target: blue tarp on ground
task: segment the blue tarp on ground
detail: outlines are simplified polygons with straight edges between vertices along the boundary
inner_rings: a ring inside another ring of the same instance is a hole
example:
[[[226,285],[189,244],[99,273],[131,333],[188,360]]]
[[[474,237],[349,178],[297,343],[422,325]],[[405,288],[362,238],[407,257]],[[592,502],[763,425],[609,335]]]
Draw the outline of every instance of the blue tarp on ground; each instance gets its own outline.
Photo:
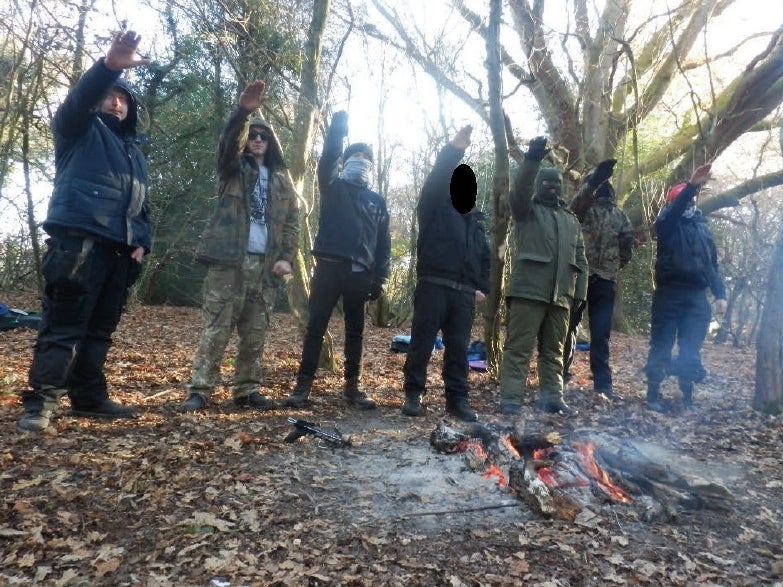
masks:
[[[9,330],[17,328],[29,328],[37,331],[42,316],[36,312],[30,312],[9,307],[6,303],[0,302],[0,331]]]

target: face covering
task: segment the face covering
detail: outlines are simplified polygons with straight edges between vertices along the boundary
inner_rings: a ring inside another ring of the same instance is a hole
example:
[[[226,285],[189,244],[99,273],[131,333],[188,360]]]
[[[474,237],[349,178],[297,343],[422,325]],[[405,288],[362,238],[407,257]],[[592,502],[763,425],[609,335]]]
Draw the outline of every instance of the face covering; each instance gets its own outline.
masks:
[[[558,168],[550,167],[540,168],[534,182],[534,199],[543,204],[549,206],[554,207],[559,205],[559,199],[562,193],[562,174]]]
[[[340,177],[347,182],[359,186],[367,186],[369,182],[369,177],[372,166],[372,162],[360,156],[349,158],[344,164]]]

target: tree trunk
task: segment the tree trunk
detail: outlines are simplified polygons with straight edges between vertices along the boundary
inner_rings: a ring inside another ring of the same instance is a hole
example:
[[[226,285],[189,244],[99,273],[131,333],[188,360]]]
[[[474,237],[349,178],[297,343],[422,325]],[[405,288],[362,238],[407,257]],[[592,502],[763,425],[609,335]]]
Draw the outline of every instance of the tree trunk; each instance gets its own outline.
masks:
[[[313,140],[313,129],[318,103],[318,86],[317,81],[320,70],[323,40],[329,14],[330,0],[314,0],[312,16],[304,49],[304,58],[300,80],[300,91],[295,109],[292,139],[289,150],[289,167],[292,179],[304,205],[304,209],[300,211],[301,249],[297,256],[293,275],[288,292],[289,303],[299,323],[300,331],[304,333],[308,318],[309,274],[304,255],[309,254],[311,242],[309,226],[309,214],[313,207],[312,199],[304,198],[305,191],[313,195],[313,190],[305,190],[308,162]],[[334,372],[336,368],[331,334],[327,331],[324,338],[319,366]]]
[[[779,302],[783,294],[783,226],[781,226],[770,270],[765,305],[763,311],[757,342],[755,392],[753,402],[753,408],[768,414],[783,414],[783,306]]]
[[[502,6],[501,0],[491,0],[486,39],[490,124],[494,146],[494,168],[492,198],[493,220],[491,231],[491,246],[490,290],[487,298],[484,319],[484,336],[487,349],[488,372],[496,375],[499,371],[500,362],[502,354],[502,341],[500,323],[504,267],[504,257],[498,254],[505,240],[508,229],[509,215],[507,204],[509,188],[509,167],[505,120],[502,108],[502,88],[499,34]]]

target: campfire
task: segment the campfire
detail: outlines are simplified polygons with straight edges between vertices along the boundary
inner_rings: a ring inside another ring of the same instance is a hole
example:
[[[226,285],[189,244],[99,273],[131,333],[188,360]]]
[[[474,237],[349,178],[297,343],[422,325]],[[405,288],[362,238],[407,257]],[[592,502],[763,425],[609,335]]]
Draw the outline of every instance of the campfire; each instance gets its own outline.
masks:
[[[519,425],[511,429],[481,424],[473,424],[463,431],[441,424],[430,434],[430,443],[439,453],[462,454],[468,469],[496,479],[499,486],[514,494],[543,516],[573,521],[585,510],[617,506],[636,507],[642,519],[674,519],[682,509],[729,509],[732,495],[724,486],[696,473],[698,467],[689,466],[685,457],[676,458],[665,449],[637,441],[621,439],[593,429],[577,429],[564,439],[558,432],[528,431]]]

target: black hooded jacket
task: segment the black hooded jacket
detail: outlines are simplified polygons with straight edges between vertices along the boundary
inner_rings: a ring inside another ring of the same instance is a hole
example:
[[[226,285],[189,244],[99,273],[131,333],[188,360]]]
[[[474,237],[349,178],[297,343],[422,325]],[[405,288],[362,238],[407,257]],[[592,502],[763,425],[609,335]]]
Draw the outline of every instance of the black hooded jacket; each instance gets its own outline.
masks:
[[[671,203],[662,209],[655,222],[657,238],[657,253],[655,269],[656,284],[697,289],[710,288],[716,299],[725,299],[725,285],[718,266],[716,247],[706,220],[699,210],[695,210],[691,217],[682,216],[697,192],[696,186],[688,183]]]
[[[449,144],[441,150],[431,171],[423,186],[417,209],[419,232],[417,244],[417,274],[419,278],[426,276],[442,278],[468,286],[485,293],[489,292],[490,255],[484,224],[484,214],[476,209],[463,215],[455,209],[450,197],[450,180],[465,151]]]
[[[55,144],[55,180],[44,228],[50,235],[67,230],[78,230],[112,242],[122,243],[134,248],[143,247],[148,252],[151,247],[150,211],[148,196],[148,168],[144,156],[138,147],[136,129],[138,117],[136,100],[130,89],[119,77],[121,73],[109,70],[101,59],[88,70],[71,90],[55,115],[52,125]],[[108,91],[116,85],[129,94],[128,115],[122,122],[111,116],[97,112],[97,107]]]

